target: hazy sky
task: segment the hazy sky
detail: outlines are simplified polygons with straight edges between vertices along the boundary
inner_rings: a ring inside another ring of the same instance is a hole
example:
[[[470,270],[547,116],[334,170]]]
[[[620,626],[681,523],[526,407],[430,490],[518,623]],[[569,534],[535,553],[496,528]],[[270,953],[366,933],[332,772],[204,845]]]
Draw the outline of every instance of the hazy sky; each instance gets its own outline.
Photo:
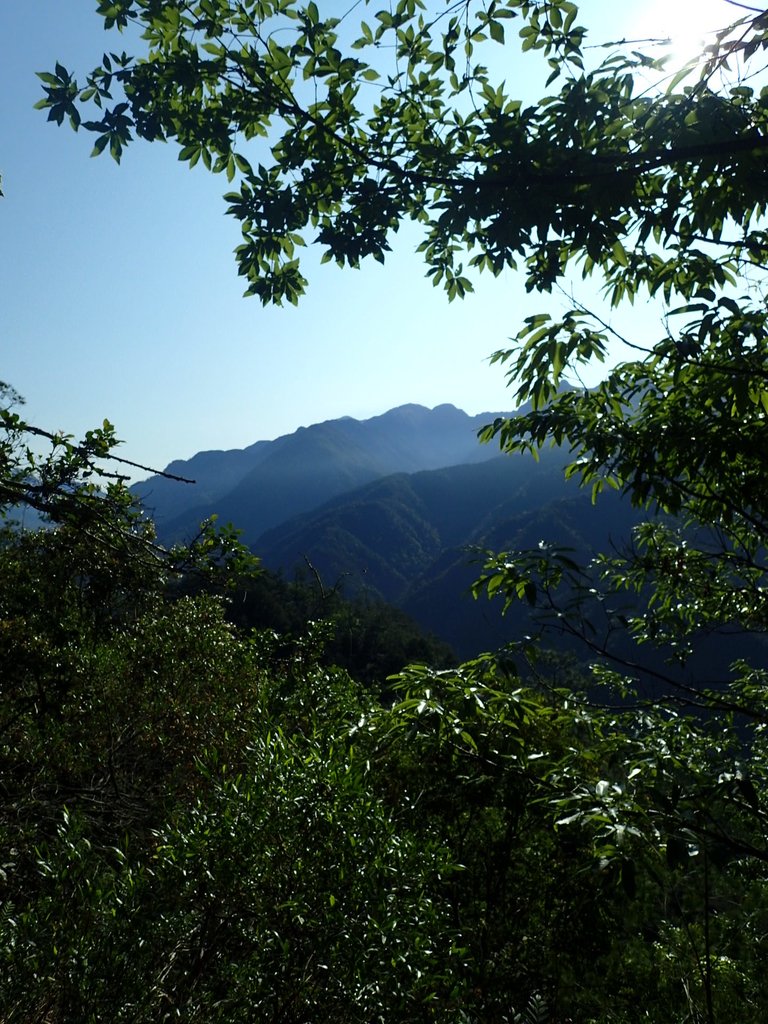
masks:
[[[3,142],[0,161],[5,197],[0,203],[0,377],[27,397],[26,415],[40,426],[79,434],[108,418],[117,426],[125,457],[157,467],[201,449],[242,447],[341,414],[365,418],[409,401],[432,406],[448,401],[472,413],[512,406],[501,369],[487,365],[487,356],[506,345],[526,315],[548,308],[556,314],[564,305],[559,298],[529,297],[514,274],[478,280],[476,294],[453,304],[424,278],[425,269],[413,251],[418,237],[407,229],[384,268],[372,261],[359,272],[318,265],[319,251],[304,261],[311,288],[297,308],[263,308],[255,298],[244,299],[232,252],[240,239],[238,223],[224,215],[225,178],[178,163],[176,146],[133,144],[119,167],[108,157],[88,159],[94,137],[46,123],[46,113],[32,109],[42,93],[35,71],[52,69],[57,59],[83,79],[105,50],[131,49],[115,32],[105,33],[92,0],[1,0],[0,121]],[[581,21],[592,28],[594,42],[627,34],[677,35],[683,45],[713,16],[724,24],[738,13],[723,0],[584,0]],[[661,333],[658,311],[634,310],[629,320],[633,331]],[[321,13],[340,10],[325,0]]]

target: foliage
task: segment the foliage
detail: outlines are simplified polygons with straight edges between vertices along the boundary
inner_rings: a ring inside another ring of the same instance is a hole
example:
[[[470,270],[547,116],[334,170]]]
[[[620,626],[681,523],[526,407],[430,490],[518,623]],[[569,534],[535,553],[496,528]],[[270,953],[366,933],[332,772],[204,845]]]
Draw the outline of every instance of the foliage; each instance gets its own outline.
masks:
[[[94,608],[103,600],[108,606],[112,589],[140,583],[158,588],[179,574],[195,574],[228,588],[256,571],[258,562],[239,541],[237,532],[230,526],[216,528],[215,518],[201,525],[200,531],[190,544],[167,550],[156,543],[154,526],[126,487],[129,477],[114,466],[147,469],[117,455],[114,449],[119,445],[114,426],[105,419],[102,427],[87,431],[81,442],[62,432],[52,433],[24,420],[16,410],[24,401],[7,383],[0,384],[0,524],[27,525],[57,524],[62,528],[46,540],[44,533],[30,536],[30,543],[60,549],[60,556],[70,560],[69,571],[87,578]],[[110,594],[98,592],[98,587],[108,588]]]
[[[81,83],[61,65],[42,75],[49,119],[96,133],[95,153],[109,150],[116,160],[134,137],[178,142],[180,159],[238,179],[240,187],[226,196],[230,212],[242,223],[244,240],[237,252],[239,271],[263,301],[297,300],[305,285],[296,253],[309,229],[329,259],[354,266],[367,255],[382,260],[401,221],[411,219],[423,227],[422,250],[434,283],[443,282],[451,298],[472,289],[460,253],[474,249],[466,268],[492,271],[523,264],[530,288],[549,288],[573,262],[605,273],[614,300],[634,296],[642,283],[655,290],[696,292],[698,264],[715,268],[721,284],[731,276],[734,258],[761,264],[766,239],[755,225],[762,209],[761,168],[765,144],[766,98],[745,84],[723,93],[716,80],[727,61],[755,58],[765,45],[765,18],[752,12],[718,37],[694,82],[679,74],[662,99],[639,83],[639,73],[663,66],[644,54],[610,53],[600,66],[584,69],[584,27],[571,0],[506,0],[486,6],[469,2],[432,12],[416,0],[402,0],[361,23],[357,37],[347,17],[322,16],[317,4],[282,0],[234,6],[222,0],[110,0],[99,5],[106,27],[134,25],[142,29],[146,55],[109,54]],[[488,47],[503,46],[515,32],[522,48],[544,56],[559,91],[529,106],[492,81]],[[735,240],[715,259],[699,249],[701,241],[729,238],[731,220],[736,221]]]
[[[413,879],[426,852],[396,830],[392,819],[366,790],[343,748],[336,751],[334,729],[317,716],[288,713],[282,725],[269,706],[274,684],[260,672],[253,650],[239,657],[232,636],[216,654],[217,674],[212,679],[207,658],[210,632],[193,639],[187,627],[184,636],[164,638],[161,657],[132,664],[135,674],[161,691],[131,702],[130,720],[150,749],[132,771],[133,792],[117,797],[106,788],[99,808],[91,785],[85,793],[71,782],[59,796],[59,813],[47,832],[27,839],[33,864],[7,863],[10,891],[0,928],[4,959],[3,1004],[11,1019],[168,1020],[181,1011],[191,1019],[230,1021],[258,1009],[297,1022],[313,1014],[367,1021],[385,996],[390,1007],[420,1001],[418,975],[425,975],[436,910]],[[304,687],[344,690],[343,680],[323,671],[305,671]],[[77,737],[71,726],[59,742],[64,752]],[[182,601],[177,618],[188,619],[192,612]],[[98,765],[103,739],[91,747]],[[179,656],[183,656],[188,672],[178,677]],[[99,809],[113,827],[107,831],[99,820]],[[130,815],[120,813],[130,796]],[[104,714],[110,705],[94,701]],[[152,626],[168,629],[162,618]]]
[[[490,425],[483,436],[513,453],[558,444],[572,453],[568,472],[599,493],[610,486],[652,515],[627,552],[607,552],[590,568],[549,547],[490,557],[484,583],[506,601],[526,600],[589,642],[596,658],[590,681],[609,693],[557,685],[567,674],[541,666],[539,686],[521,690],[504,654],[444,672],[415,665],[401,675],[401,700],[378,706],[299,650],[289,670],[267,657],[262,693],[274,696],[235,769],[217,768],[210,752],[185,773],[192,795],[155,826],[155,860],[136,867],[149,898],[130,919],[159,946],[151,961],[166,964],[140,1020],[189,1011],[189,1018],[238,1019],[229,997],[239,987],[259,1006],[267,975],[275,993],[297,993],[297,1004],[269,1006],[286,1018],[442,1020],[568,1019],[601,1022],[766,1019],[761,971],[766,897],[765,661],[743,658],[719,679],[657,675],[664,689],[652,699],[634,689],[638,665],[596,643],[590,608],[598,607],[645,652],[657,650],[685,669],[705,634],[720,631],[766,637],[766,263],[764,151],[768,94],[759,84],[768,33],[766,12],[738,7],[739,21],[717,33],[700,62],[665,76],[664,60],[614,47],[593,67],[576,6],[568,0],[465,2],[431,13],[417,0],[401,0],[350,31],[349,18],[323,18],[316,4],[280,0],[232,5],[222,0],[104,0],[98,7],[107,27],[140,27],[145,55],[107,54],[81,85],[63,66],[42,74],[49,119],[87,129],[117,160],[133,137],[178,141],[181,159],[238,179],[226,202],[245,234],[236,258],[249,292],[266,301],[296,301],[305,285],[296,254],[310,230],[328,259],[355,266],[366,256],[383,259],[393,232],[409,218],[420,226],[428,275],[454,298],[471,290],[471,271],[520,267],[531,290],[547,291],[573,271],[600,276],[612,305],[650,296],[667,305],[660,339],[625,339],[578,302],[556,321],[546,312],[525,321],[512,348],[495,354],[530,410]],[[9,962],[26,965],[9,1005],[46,988],[33,950],[74,942],[52,989],[100,1007],[86,969],[136,945],[118,901],[86,896],[84,868],[74,898],[66,890],[68,865],[88,847],[63,835],[38,857],[42,866],[16,921],[3,918]],[[514,27],[522,50],[544,58],[551,95],[528,105],[494,82],[479,56],[506,42]],[[66,916],[73,904],[112,908],[130,937],[116,943],[97,912],[83,934]],[[631,351],[593,391],[577,387],[583,365],[604,359],[618,341]],[[326,950],[344,991],[318,979],[303,942]],[[335,923],[338,878],[328,874],[327,860],[343,870],[344,942]],[[371,858],[351,859],[344,838],[370,837]],[[284,849],[274,840],[281,815],[292,825]],[[260,912],[267,900],[279,913],[274,928]],[[171,655],[159,677],[173,676],[179,655]],[[64,880],[52,895],[40,881],[45,877]]]
[[[739,1019],[759,1021],[766,1011],[759,982],[765,899],[765,873],[733,854],[733,839],[765,828],[752,805],[763,802],[764,780],[733,776],[707,795],[683,788],[697,773],[696,757],[713,763],[707,740],[673,719],[662,736],[658,722],[589,711],[563,693],[521,691],[507,660],[487,657],[452,671],[413,666],[400,677],[396,703],[385,706],[363,692],[344,672],[320,665],[322,630],[295,644],[288,660],[282,638],[267,632],[244,637],[225,625],[219,601],[182,598],[102,633],[95,649],[71,637],[86,665],[55,716],[36,716],[2,736],[4,803],[0,989],[6,1020],[221,1020],[239,1020],[256,1008],[284,1019],[499,1021],[537,1013],[607,1021],[635,1021],[636,986],[643,985],[652,1019],[677,1019],[703,1004],[704,921],[710,958],[727,977],[716,989],[718,1001],[744,997]],[[695,815],[730,829],[722,860],[713,859],[705,891]],[[692,830],[675,832],[684,813]],[[727,909],[739,906],[738,928]]]
[[[322,622],[332,627],[324,642],[320,656],[323,663],[344,668],[357,680],[373,690],[382,691],[386,686],[386,680],[411,662],[425,662],[440,668],[455,664],[456,659],[447,645],[434,637],[423,634],[419,628],[406,614],[383,602],[366,596],[344,597],[340,585],[327,589],[319,578],[312,581],[298,574],[291,583],[266,570],[234,592],[227,616],[242,629],[274,630],[285,638],[284,657],[290,657],[294,647],[294,638],[303,636],[314,622]]]
[[[508,658],[489,655],[454,670],[438,672],[413,665],[400,676],[401,701],[392,708],[361,720],[357,730],[375,740],[375,758],[387,765],[380,782],[392,802],[413,807],[414,828],[437,828],[462,869],[451,877],[445,892],[462,943],[463,961],[453,969],[473,995],[469,1019],[502,1021],[509,1006],[522,1008],[534,993],[557,1019],[613,1021],[705,1019],[708,999],[727,1020],[728,1007],[738,1006],[740,1016],[757,1020],[763,1011],[759,984],[747,964],[759,947],[762,912],[752,900],[765,883],[762,808],[766,783],[761,769],[738,764],[738,741],[724,749],[719,724],[702,731],[685,717],[653,711],[606,711],[583,705],[569,689],[520,689]],[[701,778],[712,780],[704,793]],[[745,931],[733,930],[738,918]]]
[[[324,660],[332,626],[318,623],[290,641],[272,630],[244,632],[225,622],[225,600],[167,583],[174,575],[159,551],[147,562],[143,544],[114,560],[109,534],[132,536],[123,506],[106,499],[99,511],[102,543],[77,530],[77,510],[59,524],[31,531],[8,525],[0,549],[0,668],[2,675],[0,862],[0,999],[6,1021],[240,1020],[258,1010],[289,1022],[313,1019],[491,1022],[572,1019],[620,1022],[638,1021],[636,991],[645,991],[644,1011],[661,1020],[713,1012],[757,1023],[767,1012],[760,976],[766,878],[763,758],[748,766],[733,732],[724,746],[717,724],[702,732],[683,716],[605,712],[587,706],[553,674],[534,689],[522,689],[509,656],[486,656],[452,670],[415,665],[403,671],[382,701]],[[83,505],[87,525],[95,491]]]

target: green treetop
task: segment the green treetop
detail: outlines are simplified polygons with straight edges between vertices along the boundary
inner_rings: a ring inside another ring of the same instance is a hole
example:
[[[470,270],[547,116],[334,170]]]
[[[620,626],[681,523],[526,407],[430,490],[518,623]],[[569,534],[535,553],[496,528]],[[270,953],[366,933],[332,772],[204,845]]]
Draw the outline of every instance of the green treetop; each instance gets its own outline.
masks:
[[[549,289],[574,261],[588,273],[600,266],[615,302],[640,290],[692,293],[703,276],[722,284],[735,257],[759,263],[765,239],[754,223],[762,211],[761,168],[766,145],[766,98],[745,85],[721,89],[721,73],[736,60],[745,68],[761,58],[768,30],[766,17],[751,12],[718,35],[699,66],[652,90],[643,74],[661,74],[663,62],[641,53],[622,54],[615,46],[597,67],[585,67],[585,37],[576,5],[568,0],[518,0],[432,5],[406,0],[354,24],[355,9],[340,17],[322,17],[317,4],[288,1],[234,3],[225,0],[104,0],[98,7],[107,27],[142,29],[142,55],[109,54],[80,82],[60,65],[44,78],[48,118],[96,133],[95,154],[108,149],[117,161],[131,139],[177,141],[181,159],[223,173],[239,187],[225,196],[245,236],[237,254],[239,271],[262,301],[296,301],[305,286],[295,249],[309,241],[322,245],[325,258],[354,266],[366,255],[382,260],[402,220],[420,223],[424,258],[434,282],[443,282],[452,298],[472,288],[465,271],[523,267],[529,288]],[[549,69],[548,95],[536,103],[520,100],[484,66],[512,49],[539,52]],[[718,244],[717,257],[698,251],[704,240]]]

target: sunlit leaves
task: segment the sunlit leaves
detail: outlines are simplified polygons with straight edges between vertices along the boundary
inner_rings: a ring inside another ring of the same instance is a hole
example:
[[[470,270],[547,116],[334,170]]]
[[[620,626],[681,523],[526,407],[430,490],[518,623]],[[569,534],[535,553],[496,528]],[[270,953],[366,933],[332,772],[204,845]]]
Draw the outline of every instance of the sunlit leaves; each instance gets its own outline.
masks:
[[[647,248],[632,251],[625,239],[631,233],[641,241],[660,230],[668,240],[687,239],[690,232],[717,237],[723,221],[712,216],[709,188],[727,185],[733,196],[728,213],[754,193],[754,176],[745,168],[734,175],[734,158],[744,164],[748,139],[760,151],[763,102],[744,88],[726,98],[700,87],[688,97],[635,95],[634,73],[643,56],[610,57],[598,68],[581,74],[583,32],[575,5],[561,0],[542,5],[510,0],[461,16],[431,17],[417,5],[402,2],[363,21],[354,48],[365,60],[346,55],[341,22],[321,16],[318,5],[279,1],[246,9],[206,0],[183,10],[177,5],[105,5],[101,12],[109,26],[133,19],[144,31],[150,51],[136,60],[108,54],[82,90],[62,66],[46,79],[44,106],[54,120],[77,119],[80,104],[96,103],[102,114],[85,125],[98,134],[95,153],[108,149],[117,160],[132,137],[178,139],[183,159],[235,177],[239,172],[236,157],[249,158],[237,141],[268,135],[276,183],[301,195],[299,230],[321,222],[318,240],[329,258],[354,265],[367,255],[383,260],[398,224],[408,218],[423,223],[427,240],[421,248],[434,282],[442,282],[453,299],[471,290],[468,278],[454,267],[454,248],[477,247],[472,266],[497,272],[526,258],[529,288],[549,289],[575,259],[605,272],[616,301],[644,285],[652,292],[659,288]],[[559,94],[526,109],[473,58],[483,43],[511,45],[509,29],[514,18],[521,48],[540,51],[553,68],[551,80],[570,67]],[[263,264],[249,260],[249,245],[238,251],[240,270],[263,301],[296,301],[306,284],[297,267],[278,272],[280,229],[265,249]],[[708,158],[690,209],[673,201],[677,171],[688,159]],[[251,223],[271,209],[273,191],[253,183],[248,207],[230,208],[249,236]],[[387,203],[380,207],[358,203],[360,182],[371,177]],[[113,88],[122,90],[129,105],[111,104]],[[353,239],[365,235],[368,242],[355,252]],[[470,94],[471,109],[459,98]]]
[[[488,554],[476,588],[509,607],[517,603],[591,654],[587,678],[546,663],[538,634],[447,673],[416,665],[401,673],[394,705],[342,699],[349,681],[317,669],[312,637],[282,663],[269,636],[241,644],[207,605],[191,602],[127,630],[100,669],[57,628],[80,622],[75,590],[102,584],[111,603],[131,592],[120,556],[81,563],[43,637],[35,614],[7,614],[2,629],[28,715],[44,700],[61,705],[61,680],[142,683],[142,704],[128,731],[102,731],[110,756],[138,735],[143,758],[155,739],[195,796],[159,823],[149,862],[125,871],[126,853],[88,873],[88,847],[71,815],[37,865],[60,910],[63,884],[74,886],[102,931],[106,906],[124,930],[97,948],[102,957],[122,934],[131,964],[148,942],[140,996],[183,1013],[228,1012],[241,992],[248,1009],[284,1019],[526,1019],[551,1004],[553,1019],[636,1019],[638,991],[648,1019],[765,1020],[762,949],[765,923],[766,671],[744,657],[716,679],[686,673],[700,636],[721,631],[764,639],[768,624],[766,573],[768,417],[765,152],[768,147],[768,94],[750,79],[768,38],[764,14],[746,10],[736,28],[719,32],[704,61],[653,89],[645,76],[663,69],[651,53],[587,50],[575,3],[501,0],[431,12],[416,0],[367,9],[359,27],[323,14],[322,4],[278,0],[232,5],[226,0],[103,0],[97,9],[107,28],[137,25],[147,46],[138,58],[108,53],[80,85],[62,65],[41,74],[49,120],[85,127],[116,160],[133,138],[174,141],[184,162],[226,175],[228,211],[243,227],[236,258],[247,291],[266,303],[297,302],[307,285],[296,254],[307,241],[342,267],[387,257],[392,234],[409,218],[418,226],[427,276],[454,300],[471,292],[474,272],[519,269],[529,290],[547,293],[574,270],[600,281],[612,306],[658,298],[667,309],[652,337],[622,338],[611,324],[579,305],[530,317],[492,361],[506,368],[522,410],[482,431],[508,452],[533,452],[554,445],[597,502],[609,487],[649,515],[625,550],[606,550],[586,567],[545,538],[534,551]],[[115,441],[108,423],[81,441],[49,433],[50,460],[17,458],[30,427],[7,409],[5,499],[28,500],[52,515],[100,508],[88,477]],[[502,46],[539,56],[555,89],[537,103],[523,103],[480,62]],[[236,536],[202,531],[195,559],[239,558]],[[616,342],[628,353],[595,388],[583,388],[580,369],[605,359]],[[76,973],[84,961],[58,938],[47,959]],[[108,537],[141,531],[120,503]],[[23,596],[46,583],[28,551]],[[650,697],[634,690],[646,658],[657,688]],[[632,659],[607,645],[615,631],[634,643]],[[725,84],[728,60],[739,59],[741,80]],[[240,760],[234,772],[220,762],[223,749]],[[529,671],[538,689],[521,690],[522,671]]]

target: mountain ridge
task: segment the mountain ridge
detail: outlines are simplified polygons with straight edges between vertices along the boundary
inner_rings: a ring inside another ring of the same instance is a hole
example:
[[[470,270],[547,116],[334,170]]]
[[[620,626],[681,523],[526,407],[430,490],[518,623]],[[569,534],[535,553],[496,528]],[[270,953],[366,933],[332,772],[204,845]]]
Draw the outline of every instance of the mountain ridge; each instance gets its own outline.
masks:
[[[385,600],[409,613],[423,628],[449,642],[463,658],[503,643],[516,619],[529,611],[517,608],[502,622],[499,602],[474,601],[466,595],[479,570],[480,554],[471,562],[471,552],[534,547],[542,540],[572,547],[577,558],[586,560],[613,541],[626,542],[640,514],[614,492],[592,505],[589,492],[564,479],[565,451],[547,448],[537,461],[523,455],[499,455],[497,447],[479,444],[477,431],[501,414],[488,412],[472,416],[446,403],[431,410],[411,403],[363,421],[348,416],[296,429],[293,433],[227,452],[205,451],[170,465],[178,475],[199,475],[196,503],[182,486],[154,477],[133,488],[154,509],[161,543],[183,541],[197,533],[200,521],[214,514],[242,530],[242,537],[268,568],[288,578],[308,571],[326,586]]]
[[[300,428],[270,441],[258,441],[244,449],[198,452],[188,460],[174,460],[167,469],[177,476],[196,477],[196,485],[182,485],[155,475],[131,487],[155,520],[161,542],[170,543],[194,537],[200,522],[213,514],[242,530],[244,542],[252,543],[266,530],[351,489],[396,472],[410,472],[490,459],[496,451],[479,443],[477,433],[487,423],[503,413],[486,412],[472,416],[445,402],[431,410],[416,404],[406,404],[365,420],[343,417]]]

